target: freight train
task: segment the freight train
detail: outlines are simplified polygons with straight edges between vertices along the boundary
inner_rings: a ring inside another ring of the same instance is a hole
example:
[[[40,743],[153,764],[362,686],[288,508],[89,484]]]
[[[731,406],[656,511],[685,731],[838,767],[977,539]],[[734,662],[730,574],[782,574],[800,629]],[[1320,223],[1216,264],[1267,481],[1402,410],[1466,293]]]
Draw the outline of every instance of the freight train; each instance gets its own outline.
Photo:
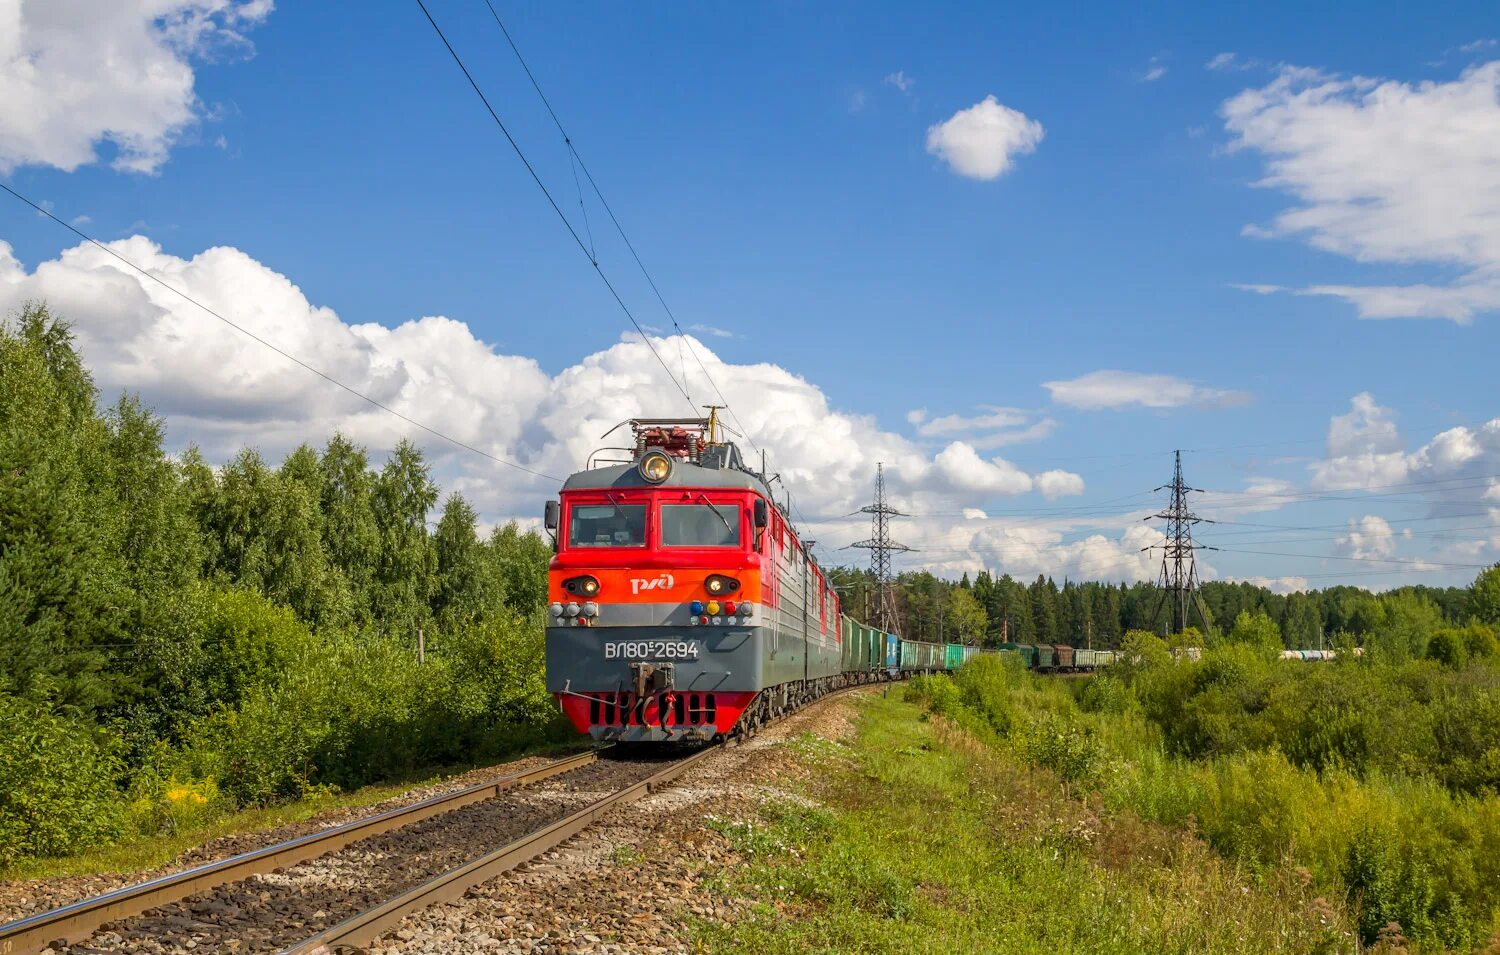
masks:
[[[557,547],[549,569],[549,617],[545,640],[547,688],[575,727],[597,739],[656,742],[702,740],[747,732],[818,696],[838,688],[957,668],[978,650],[972,647],[915,641],[866,626],[841,611],[838,595],[773,495],[766,475],[748,468],[734,443],[720,439],[713,415],[706,419],[631,419],[632,445],[597,453],[564,483],[559,499],[548,501],[544,522]]]
[[[1116,662],[1118,655],[1115,651],[1075,648],[1065,645],[1031,645],[1008,642],[1000,645],[1000,652],[1017,654],[1028,669],[1045,673],[1090,672]]]

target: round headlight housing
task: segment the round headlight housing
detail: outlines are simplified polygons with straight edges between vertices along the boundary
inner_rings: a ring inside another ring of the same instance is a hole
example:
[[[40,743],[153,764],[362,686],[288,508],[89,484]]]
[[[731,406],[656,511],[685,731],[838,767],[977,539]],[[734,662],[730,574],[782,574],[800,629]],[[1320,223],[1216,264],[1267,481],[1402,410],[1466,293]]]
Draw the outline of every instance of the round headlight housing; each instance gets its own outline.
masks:
[[[600,583],[596,577],[589,575],[583,575],[565,580],[562,588],[570,594],[587,598],[592,598],[600,592]]]
[[[638,467],[639,472],[644,480],[652,484],[659,484],[663,482],[670,476],[672,469],[672,462],[669,456],[660,450],[653,450],[648,452],[642,457]]]
[[[706,578],[704,586],[709,594],[715,596],[724,596],[736,592],[740,587],[740,581],[730,576],[715,574]]]

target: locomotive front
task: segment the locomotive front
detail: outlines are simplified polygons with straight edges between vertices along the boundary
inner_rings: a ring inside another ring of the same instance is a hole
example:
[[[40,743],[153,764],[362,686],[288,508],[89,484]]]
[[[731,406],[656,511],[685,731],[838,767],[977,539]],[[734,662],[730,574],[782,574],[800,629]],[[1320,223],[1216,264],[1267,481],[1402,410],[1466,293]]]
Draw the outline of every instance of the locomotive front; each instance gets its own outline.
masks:
[[[706,740],[730,731],[765,682],[772,637],[766,620],[770,586],[763,589],[760,544],[769,521],[769,491],[761,477],[743,467],[733,444],[715,442],[710,421],[706,432],[677,421],[633,420],[636,439],[628,460],[579,472],[566,481],[559,501],[548,502],[546,525],[558,544],[549,569],[549,619],[546,634],[546,682],[575,728],[596,738],[635,741]]]

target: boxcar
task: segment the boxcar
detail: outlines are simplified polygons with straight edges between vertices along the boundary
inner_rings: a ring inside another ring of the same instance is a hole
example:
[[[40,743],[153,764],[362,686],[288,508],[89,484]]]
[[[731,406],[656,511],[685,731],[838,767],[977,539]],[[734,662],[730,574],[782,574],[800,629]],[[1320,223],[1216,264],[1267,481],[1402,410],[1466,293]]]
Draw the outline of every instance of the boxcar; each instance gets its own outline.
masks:
[[[1035,669],[1038,665],[1038,648],[1034,646],[1008,642],[1001,645],[1002,650],[1014,652],[1019,656],[1027,669]]]
[[[1051,671],[1058,667],[1056,648],[1048,645],[1037,645],[1035,649],[1036,653],[1035,669]]]
[[[1070,670],[1075,668],[1075,653],[1073,647],[1066,645],[1056,645],[1052,647],[1056,657],[1056,668],[1062,670]]]

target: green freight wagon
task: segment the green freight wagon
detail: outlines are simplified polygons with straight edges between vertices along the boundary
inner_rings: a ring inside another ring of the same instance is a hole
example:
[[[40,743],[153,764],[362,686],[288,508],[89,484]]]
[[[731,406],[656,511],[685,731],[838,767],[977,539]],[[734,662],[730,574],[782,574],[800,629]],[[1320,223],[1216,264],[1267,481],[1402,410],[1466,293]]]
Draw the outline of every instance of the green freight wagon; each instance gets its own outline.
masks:
[[[965,647],[957,644],[946,644],[944,647],[944,668],[948,670],[956,670],[965,662]]]
[[[1020,657],[1027,669],[1037,669],[1038,650],[1036,646],[1008,642],[1001,645],[1002,650],[1014,652]]]
[[[846,671],[856,671],[865,669],[868,655],[863,634],[866,628],[846,615],[843,619],[843,644],[841,656],[842,669]]]
[[[1035,668],[1039,670],[1055,670],[1058,665],[1057,652],[1053,646],[1039,644],[1036,648],[1036,657]]]
[[[943,669],[944,658],[942,645],[902,639],[901,644],[901,669],[909,671],[922,671]]]

